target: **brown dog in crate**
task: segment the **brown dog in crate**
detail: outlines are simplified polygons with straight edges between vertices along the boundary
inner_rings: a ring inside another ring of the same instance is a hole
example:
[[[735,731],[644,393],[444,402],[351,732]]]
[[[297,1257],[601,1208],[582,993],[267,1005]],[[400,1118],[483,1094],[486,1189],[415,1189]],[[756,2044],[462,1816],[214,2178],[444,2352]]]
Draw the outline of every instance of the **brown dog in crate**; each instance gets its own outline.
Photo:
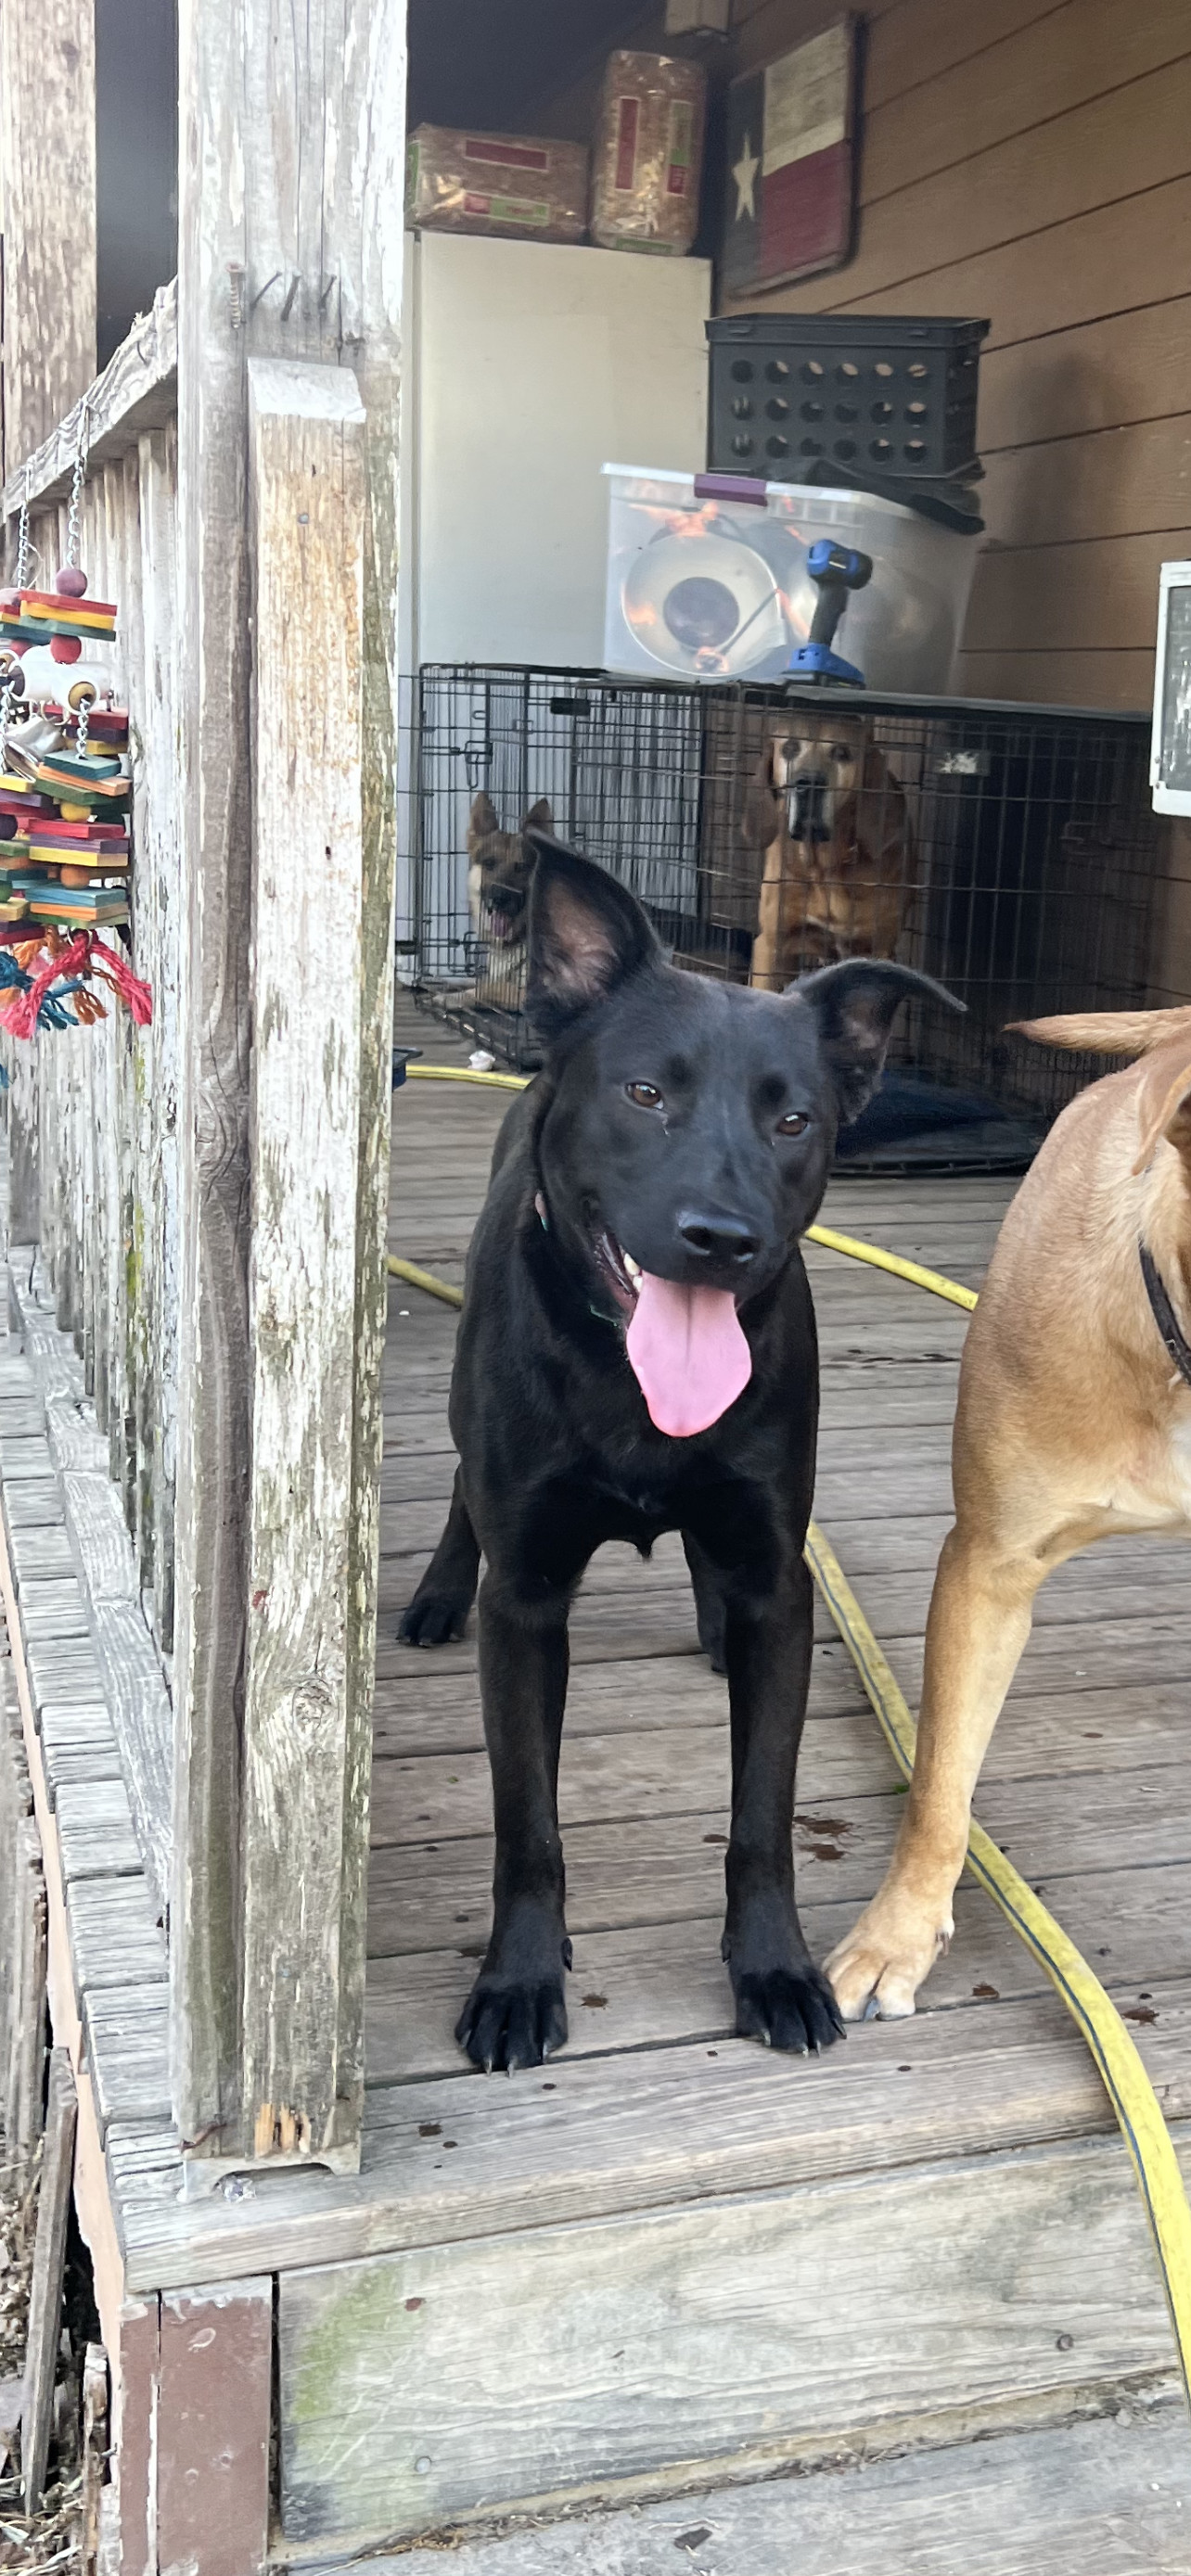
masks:
[[[747,795],[741,831],[750,847],[764,852],[750,981],[762,989],[781,990],[802,970],[851,957],[891,957],[907,919],[917,879],[916,849],[905,793],[865,720],[825,710],[822,715],[794,707],[770,723]]]
[[[490,795],[482,789],[471,804],[467,834],[469,908],[474,936],[485,944],[489,955],[475,985],[473,999],[518,1010],[523,994],[528,896],[534,865],[534,851],[526,836],[530,829],[551,834],[554,828],[551,807],[544,797],[531,806],[517,830],[503,830]]]

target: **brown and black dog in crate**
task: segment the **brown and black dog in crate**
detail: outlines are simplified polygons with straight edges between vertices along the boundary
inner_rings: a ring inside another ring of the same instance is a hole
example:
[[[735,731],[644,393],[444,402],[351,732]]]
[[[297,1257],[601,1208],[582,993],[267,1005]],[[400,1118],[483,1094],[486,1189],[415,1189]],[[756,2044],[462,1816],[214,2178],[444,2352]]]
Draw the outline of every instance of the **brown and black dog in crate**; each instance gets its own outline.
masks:
[[[502,829],[497,811],[486,789],[475,796],[469,815],[467,838],[469,906],[473,935],[487,946],[487,960],[480,970],[474,990],[474,999],[519,1010],[523,998],[528,897],[535,861],[534,847],[527,836],[531,831],[553,833],[553,815],[548,801],[542,797],[528,810],[517,830]]]
[[[758,765],[749,786],[742,825],[745,842],[764,855],[750,981],[763,990],[782,990],[801,970],[851,957],[891,957],[906,922],[916,883],[916,849],[904,789],[892,772],[866,718],[793,708],[768,723]]]

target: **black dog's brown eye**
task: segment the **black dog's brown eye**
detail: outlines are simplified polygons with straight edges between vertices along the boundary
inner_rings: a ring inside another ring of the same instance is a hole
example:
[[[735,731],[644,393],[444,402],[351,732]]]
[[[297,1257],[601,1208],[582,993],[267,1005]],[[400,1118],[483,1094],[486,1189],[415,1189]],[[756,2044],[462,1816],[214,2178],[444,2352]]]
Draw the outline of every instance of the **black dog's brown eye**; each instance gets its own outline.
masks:
[[[649,1082],[632,1082],[626,1085],[627,1096],[634,1104],[646,1109],[653,1109],[661,1106],[662,1098],[660,1090]]]
[[[786,1137],[795,1137],[806,1131],[810,1122],[806,1114],[791,1111],[785,1114],[777,1123],[777,1134]]]

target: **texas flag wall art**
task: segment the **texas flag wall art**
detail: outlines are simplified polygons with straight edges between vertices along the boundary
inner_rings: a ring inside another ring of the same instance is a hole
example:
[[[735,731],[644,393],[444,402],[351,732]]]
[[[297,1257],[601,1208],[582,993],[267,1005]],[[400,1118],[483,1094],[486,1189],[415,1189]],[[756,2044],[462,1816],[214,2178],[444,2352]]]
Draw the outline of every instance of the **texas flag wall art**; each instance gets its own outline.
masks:
[[[731,296],[773,286],[841,265],[849,255],[853,214],[856,21],[850,13],[762,68],[737,78],[729,88],[727,174],[721,267],[721,290]]]

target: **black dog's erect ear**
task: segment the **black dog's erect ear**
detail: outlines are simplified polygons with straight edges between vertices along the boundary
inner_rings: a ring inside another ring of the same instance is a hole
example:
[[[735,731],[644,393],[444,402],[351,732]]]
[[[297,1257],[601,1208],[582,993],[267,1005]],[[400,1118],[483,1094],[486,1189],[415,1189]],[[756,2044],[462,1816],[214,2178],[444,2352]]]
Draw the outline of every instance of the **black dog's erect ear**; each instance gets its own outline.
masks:
[[[556,1038],[637,970],[662,954],[648,917],[633,895],[606,871],[537,830],[525,835],[536,855],[529,910],[526,1009],[539,1034],[548,1041]]]
[[[836,1079],[842,1125],[854,1121],[875,1092],[882,1070],[897,1008],[903,1000],[918,998],[934,1001],[952,1012],[962,1013],[966,1006],[943,986],[917,970],[885,960],[855,959],[814,971],[787,988],[788,995],[815,1010],[823,1046]]]

